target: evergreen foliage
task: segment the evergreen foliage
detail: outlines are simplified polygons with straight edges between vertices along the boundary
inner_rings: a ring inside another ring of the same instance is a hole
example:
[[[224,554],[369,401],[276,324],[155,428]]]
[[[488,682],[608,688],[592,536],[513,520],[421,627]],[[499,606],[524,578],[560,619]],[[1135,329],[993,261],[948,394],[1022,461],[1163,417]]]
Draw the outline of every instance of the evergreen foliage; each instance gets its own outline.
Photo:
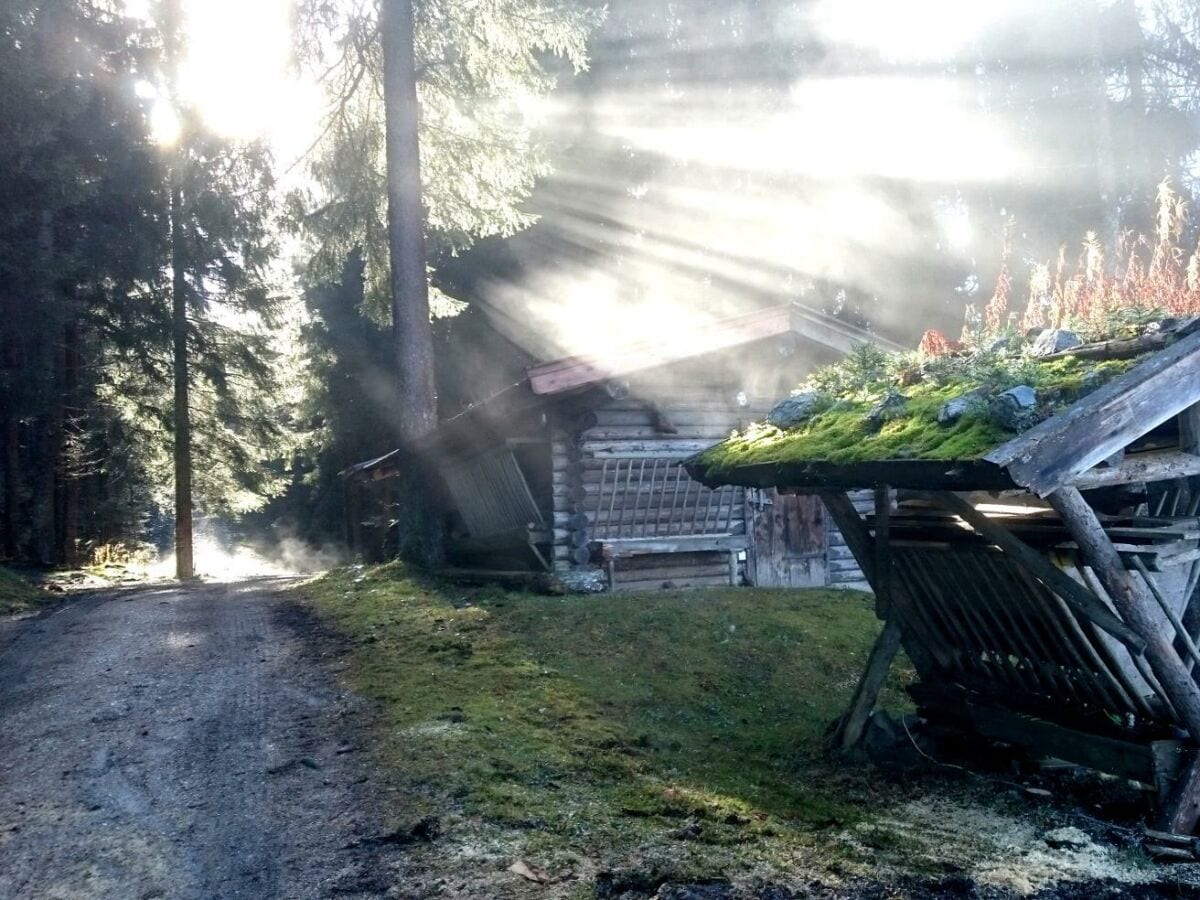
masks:
[[[23,0],[0,9],[0,383],[0,497],[0,555],[46,562],[73,562],[88,556],[89,547],[140,538],[170,507],[171,394],[170,241],[167,157],[150,141],[147,108],[134,85],[153,76],[161,61],[161,35],[123,16],[120,4],[82,0],[54,4]],[[266,274],[275,254],[270,160],[263,147],[230,145],[193,126],[177,152],[188,219],[183,252],[188,261],[189,345],[194,361],[193,416],[196,422],[197,498],[204,513],[236,512],[259,504],[277,485],[281,417],[274,390],[276,365],[269,329],[278,324],[278,294],[269,289]]]
[[[416,5],[416,45],[421,122],[421,170],[431,260],[459,252],[480,237],[513,234],[534,221],[522,207],[538,178],[549,171],[546,138],[538,132],[537,106],[552,89],[561,70],[580,72],[587,66],[586,37],[602,17],[602,8],[582,0],[558,0],[554,3],[508,0],[464,4],[450,0],[431,0]],[[310,284],[337,281],[348,253],[360,247],[365,264],[367,310],[379,321],[386,321],[388,290],[386,187],[383,154],[382,62],[375,4],[303,0],[300,7],[301,52],[323,75],[331,106],[328,120],[311,168],[318,190],[292,196],[292,214],[311,243],[306,278]],[[455,311],[455,301],[436,293],[431,299],[435,316]]]

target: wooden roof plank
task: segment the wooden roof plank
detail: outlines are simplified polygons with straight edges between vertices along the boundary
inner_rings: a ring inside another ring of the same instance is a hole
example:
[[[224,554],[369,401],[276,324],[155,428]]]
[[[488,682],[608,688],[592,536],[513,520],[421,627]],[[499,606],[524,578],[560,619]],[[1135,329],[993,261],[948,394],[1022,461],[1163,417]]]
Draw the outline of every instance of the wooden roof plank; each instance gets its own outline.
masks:
[[[1041,496],[1049,495],[1163,423],[1200,401],[1200,331],[1156,354],[1063,412],[993,450],[984,459],[1005,469],[1015,483]]]
[[[959,491],[982,490],[1008,490],[1016,487],[1003,470],[982,460],[955,461],[907,460],[868,461],[841,463],[814,461],[782,463],[760,463],[741,465],[711,478],[706,468],[695,465],[694,459],[683,463],[690,475],[711,487],[730,485],[761,488],[776,487],[784,491],[807,492],[866,489],[881,485],[916,490],[938,489]]]

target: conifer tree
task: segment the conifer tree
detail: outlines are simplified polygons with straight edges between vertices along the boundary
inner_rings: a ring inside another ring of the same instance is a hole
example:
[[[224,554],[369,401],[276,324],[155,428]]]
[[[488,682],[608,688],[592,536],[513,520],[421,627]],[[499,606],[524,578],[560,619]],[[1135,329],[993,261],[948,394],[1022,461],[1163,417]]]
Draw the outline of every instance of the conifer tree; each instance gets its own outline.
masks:
[[[310,0],[301,4],[301,51],[324,71],[333,109],[311,166],[320,191],[295,199],[294,213],[312,244],[306,276],[311,284],[334,281],[349,252],[361,247],[367,276],[363,313],[392,324],[397,353],[392,365],[401,398],[392,409],[376,411],[389,422],[395,439],[407,445],[437,424],[429,315],[451,312],[456,304],[428,287],[426,269],[483,236],[511,234],[533,221],[520,209],[538,177],[547,172],[546,154],[530,110],[554,86],[557,67],[580,72],[586,64],[586,36],[602,17],[599,7],[575,0],[548,3],[513,0],[468,5],[447,0],[383,0],[378,8],[371,4],[346,6]],[[440,556],[437,517],[425,489],[432,479],[416,474],[399,493],[401,554],[429,564]],[[416,458],[406,471],[419,472]]]

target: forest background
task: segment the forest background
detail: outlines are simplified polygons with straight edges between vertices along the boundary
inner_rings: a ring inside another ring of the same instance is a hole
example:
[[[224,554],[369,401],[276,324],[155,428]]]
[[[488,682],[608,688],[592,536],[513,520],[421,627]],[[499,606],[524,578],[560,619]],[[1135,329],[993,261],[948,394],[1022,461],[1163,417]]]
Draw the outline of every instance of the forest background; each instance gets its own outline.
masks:
[[[1001,276],[1015,293],[1039,289],[1025,274],[1082,255],[1087,233],[1113,273],[1149,249],[1135,235],[1155,233],[1155,192],[1166,177],[1184,206],[1195,198],[1200,129],[1200,10],[1172,0],[1066,0],[1045,4],[878,3],[873,0],[612,0],[603,6],[576,0],[414,1],[422,195],[438,367],[455,367],[471,349],[455,341],[456,317],[482,313],[513,323],[535,357],[608,349],[628,339],[631,327],[676,327],[795,299],[912,343],[930,326],[953,332],[970,308],[982,310]],[[402,435],[392,329],[379,8],[369,0],[300,0],[264,25],[231,4],[13,0],[0,11],[0,560],[72,565],[171,545],[179,469],[180,408],[185,409],[191,493],[200,529],[266,542],[340,548],[346,532],[344,467],[391,450]],[[306,87],[282,103],[259,92],[231,46],[279,63],[271,77]],[[1176,246],[1196,246],[1196,228],[1177,215]],[[442,396],[440,415],[456,413],[455,397]],[[198,63],[209,44],[219,62]]]

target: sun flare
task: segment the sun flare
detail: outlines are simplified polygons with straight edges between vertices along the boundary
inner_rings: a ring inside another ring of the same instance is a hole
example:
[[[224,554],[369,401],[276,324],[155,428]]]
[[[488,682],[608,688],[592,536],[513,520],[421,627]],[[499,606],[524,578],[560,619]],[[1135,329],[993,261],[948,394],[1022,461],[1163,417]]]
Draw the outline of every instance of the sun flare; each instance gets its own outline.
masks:
[[[267,140],[285,165],[300,155],[311,140],[322,105],[319,87],[294,65],[290,21],[292,0],[254,0],[251,4],[234,0],[183,0],[185,54],[177,76],[180,101],[194,109],[206,126],[222,136],[238,140]],[[152,110],[152,129],[155,140],[166,145],[179,138],[179,115],[158,86]],[[153,5],[145,0],[125,0],[125,15],[145,20],[153,19]],[[139,94],[147,89],[139,85]]]

